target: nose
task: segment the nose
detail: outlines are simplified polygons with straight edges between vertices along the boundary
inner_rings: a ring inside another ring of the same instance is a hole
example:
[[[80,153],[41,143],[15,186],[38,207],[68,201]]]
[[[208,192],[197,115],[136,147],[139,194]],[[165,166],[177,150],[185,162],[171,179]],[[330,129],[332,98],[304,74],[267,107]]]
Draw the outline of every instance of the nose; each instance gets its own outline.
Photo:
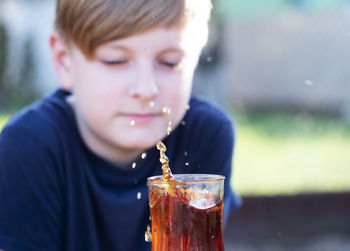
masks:
[[[135,75],[134,80],[130,87],[129,92],[130,95],[135,98],[143,99],[148,100],[153,98],[158,95],[159,91],[158,82],[157,84],[155,71],[152,64],[148,63],[144,63],[144,64],[137,67],[138,71],[135,71]]]

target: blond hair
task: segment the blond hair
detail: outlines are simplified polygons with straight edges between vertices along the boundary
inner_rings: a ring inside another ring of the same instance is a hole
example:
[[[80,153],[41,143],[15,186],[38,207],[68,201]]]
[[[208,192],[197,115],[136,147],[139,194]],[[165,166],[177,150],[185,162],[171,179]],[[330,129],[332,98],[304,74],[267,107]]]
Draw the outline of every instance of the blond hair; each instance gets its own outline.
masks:
[[[55,24],[56,28],[60,34],[68,44],[73,42],[88,58],[92,57],[95,50],[101,44],[117,39],[123,38],[155,28],[183,28],[190,23],[195,23],[202,30],[207,31],[207,27],[210,14],[211,6],[210,0],[57,0],[56,19]],[[203,36],[204,40],[203,47],[206,41],[207,33]]]

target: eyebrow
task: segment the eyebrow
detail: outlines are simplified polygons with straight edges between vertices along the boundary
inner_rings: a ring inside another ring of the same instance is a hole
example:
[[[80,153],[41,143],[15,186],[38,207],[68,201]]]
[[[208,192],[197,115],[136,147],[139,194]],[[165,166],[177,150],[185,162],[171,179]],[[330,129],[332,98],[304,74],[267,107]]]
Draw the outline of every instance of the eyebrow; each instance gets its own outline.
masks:
[[[168,47],[170,48],[166,48],[160,51],[159,53],[163,54],[164,53],[176,53],[180,52],[181,54],[185,54],[184,50],[180,48],[174,47]],[[133,51],[128,47],[123,45],[117,44],[112,44],[107,47],[118,50],[124,50],[131,53]]]
[[[111,45],[106,46],[113,49],[124,50],[130,52],[132,51],[127,47],[122,45],[115,44],[111,44]]]
[[[160,51],[160,53],[174,53],[172,52],[176,53],[181,52],[179,53],[184,54],[184,50],[183,50],[180,48],[167,48],[165,49]]]

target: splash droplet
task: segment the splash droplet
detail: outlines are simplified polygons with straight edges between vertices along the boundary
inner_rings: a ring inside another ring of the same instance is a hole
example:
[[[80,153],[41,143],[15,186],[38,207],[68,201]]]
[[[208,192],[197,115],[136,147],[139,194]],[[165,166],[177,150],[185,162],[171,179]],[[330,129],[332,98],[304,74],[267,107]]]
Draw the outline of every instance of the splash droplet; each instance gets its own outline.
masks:
[[[134,126],[135,124],[135,120],[132,120],[130,123],[131,126]]]
[[[171,108],[167,106],[165,106],[162,108],[162,112],[165,113],[171,114]]]
[[[138,192],[137,195],[137,199],[140,200],[141,198],[141,192]]]
[[[183,126],[185,126],[186,122],[184,121],[182,121],[181,124]]]
[[[141,155],[141,159],[145,159],[147,155],[146,153],[142,153]]]
[[[309,80],[305,80],[305,84],[309,86],[312,86],[313,85],[313,81]]]
[[[172,127],[170,126],[168,126],[167,131],[167,135],[171,135],[170,134],[172,130]]]
[[[148,224],[147,229],[145,232],[145,241],[147,242],[151,242],[152,240],[152,234],[150,230],[150,226]]]
[[[184,153],[184,156],[187,156],[188,154],[186,150]]]
[[[190,105],[188,103],[185,107],[186,110],[189,110],[190,109]]]
[[[136,168],[136,162],[134,162],[133,161],[132,166],[133,169]]]
[[[149,104],[150,107],[154,107],[155,106],[155,102],[153,101],[152,100]]]
[[[189,164],[189,162],[186,162],[185,165],[188,166]]]
[[[206,58],[207,62],[211,62],[212,61],[212,57],[209,56]]]

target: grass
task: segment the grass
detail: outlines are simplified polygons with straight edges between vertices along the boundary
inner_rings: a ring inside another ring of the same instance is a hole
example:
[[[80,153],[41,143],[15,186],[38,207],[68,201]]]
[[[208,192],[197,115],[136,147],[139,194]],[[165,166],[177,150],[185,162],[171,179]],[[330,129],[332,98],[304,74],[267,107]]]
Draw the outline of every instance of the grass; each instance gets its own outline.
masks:
[[[278,113],[256,114],[240,115],[236,116],[237,130],[237,137],[234,164],[234,173],[232,181],[233,185],[241,195],[261,195],[292,194],[308,192],[327,192],[350,191],[350,126],[339,120],[319,116],[297,115]]]
[[[7,112],[0,112],[0,132],[2,128],[5,124],[11,115],[11,113]]]
[[[246,114],[240,113],[234,115],[236,120],[237,136],[232,184],[241,195],[263,195],[292,194],[310,192],[327,192],[350,191],[350,126],[339,120],[322,116],[296,115],[285,113],[268,113],[258,114],[250,113]],[[0,113],[0,130],[11,114],[11,113]]]

